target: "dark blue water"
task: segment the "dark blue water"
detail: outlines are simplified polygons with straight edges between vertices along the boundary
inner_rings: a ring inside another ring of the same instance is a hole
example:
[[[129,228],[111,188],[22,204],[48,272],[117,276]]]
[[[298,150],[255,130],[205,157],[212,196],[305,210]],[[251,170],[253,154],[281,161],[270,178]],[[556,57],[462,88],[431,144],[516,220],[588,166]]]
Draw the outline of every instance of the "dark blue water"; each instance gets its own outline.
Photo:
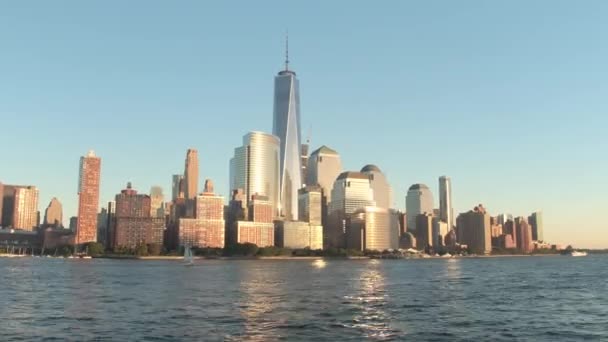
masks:
[[[48,259],[36,258],[0,259],[0,339],[10,341],[28,340],[173,341],[256,340],[261,341],[284,340],[297,341],[354,340],[467,341],[476,340],[519,341],[608,340],[608,256],[569,257],[556,256],[468,259],[398,260],[262,260],[198,261],[195,267],[185,267],[175,261],[137,261]]]

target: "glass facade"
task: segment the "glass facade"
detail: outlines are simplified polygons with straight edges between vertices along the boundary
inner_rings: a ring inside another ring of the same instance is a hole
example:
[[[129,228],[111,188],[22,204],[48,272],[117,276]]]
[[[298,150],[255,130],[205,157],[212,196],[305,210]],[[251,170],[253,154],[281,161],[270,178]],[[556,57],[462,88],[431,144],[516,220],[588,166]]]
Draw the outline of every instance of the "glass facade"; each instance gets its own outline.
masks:
[[[414,184],[409,188],[406,199],[407,230],[410,231],[415,232],[416,228],[416,217],[421,214],[428,213],[433,213],[433,197],[429,188],[423,184]]]
[[[439,197],[440,201],[439,216],[440,220],[447,223],[450,230],[454,227],[453,207],[452,200],[452,189],[451,180],[448,176],[443,176],[439,178]]]
[[[368,175],[372,189],[373,189],[374,199],[377,207],[389,209],[394,207],[393,206],[392,190],[386,177],[377,166],[373,165],[367,165],[362,168],[361,172]]]
[[[386,208],[368,206],[358,210],[351,217],[347,232],[347,247],[352,249],[381,251],[399,248],[399,229],[398,216],[397,212]]]
[[[280,208],[279,181],[279,155],[280,143],[278,138],[270,134],[259,132],[251,132],[243,137],[243,146],[239,147],[235,149],[234,157],[230,161],[230,190],[243,189],[248,205],[254,194],[267,196],[269,201],[273,206],[275,215],[278,216]]]
[[[299,83],[294,72],[287,70],[283,70],[275,78],[273,121],[273,134],[280,139],[280,190],[281,212],[282,216],[289,220],[298,220],[298,190],[302,185],[301,145]]]

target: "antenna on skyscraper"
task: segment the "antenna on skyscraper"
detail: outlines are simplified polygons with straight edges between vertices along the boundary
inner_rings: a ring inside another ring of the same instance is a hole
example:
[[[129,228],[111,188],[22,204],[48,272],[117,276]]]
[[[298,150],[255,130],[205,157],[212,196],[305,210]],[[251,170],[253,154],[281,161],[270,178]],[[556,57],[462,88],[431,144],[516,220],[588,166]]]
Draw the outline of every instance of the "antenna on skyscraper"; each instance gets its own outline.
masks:
[[[288,34],[288,30],[286,30],[286,37],[285,58],[285,71],[288,71],[289,69],[289,55]]]

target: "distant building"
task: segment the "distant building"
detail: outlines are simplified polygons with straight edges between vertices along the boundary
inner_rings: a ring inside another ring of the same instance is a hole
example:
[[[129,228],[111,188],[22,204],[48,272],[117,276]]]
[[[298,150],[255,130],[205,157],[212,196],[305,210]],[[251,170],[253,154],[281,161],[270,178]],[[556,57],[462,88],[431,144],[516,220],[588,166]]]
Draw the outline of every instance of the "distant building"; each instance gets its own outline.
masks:
[[[273,222],[274,216],[274,205],[267,196],[259,195],[253,195],[246,210],[242,207],[244,199],[240,198],[239,192],[235,192],[229,206],[229,216],[231,221],[227,227],[228,243],[253,243],[260,247],[273,246],[275,242],[275,227]],[[247,220],[239,219],[244,216]]]
[[[512,249],[516,248],[516,244],[514,240],[513,239],[511,234],[502,234],[496,237],[492,237],[492,245],[495,247],[503,249]]]
[[[462,244],[467,245],[470,251],[477,254],[488,254],[492,251],[491,238],[491,233],[490,216],[481,205],[466,213],[460,214],[457,220],[457,225],[458,241]]]
[[[53,197],[45,211],[44,221],[43,225],[46,227],[63,228],[63,217],[62,204],[57,198]]]
[[[334,183],[339,175],[342,173],[342,168],[340,156],[336,151],[324,145],[312,152],[308,161],[306,185],[317,185],[321,187],[322,193],[322,224],[326,229],[328,225],[328,207],[331,200],[331,194]]]
[[[333,247],[345,247],[346,243],[346,222],[357,209],[364,208],[370,206],[375,206],[375,202],[373,199],[373,191],[370,184],[368,175],[357,172],[343,172],[338,177],[334,183],[329,210],[328,226],[324,227],[324,241],[325,245]]]
[[[116,207],[116,216],[114,228],[112,233],[113,237],[113,248],[123,247],[128,248],[134,248],[139,245],[154,244],[163,245],[163,241],[165,225],[165,218],[150,217],[151,199],[149,195],[139,194],[132,188],[131,183],[127,183],[127,188],[123,190],[115,197]]]
[[[69,222],[69,230],[74,233],[76,232],[77,228],[78,221],[78,217],[74,216],[71,216]]]
[[[188,200],[193,200],[196,198],[198,191],[199,164],[198,157],[198,153],[196,149],[188,149],[185,162],[184,181],[184,186],[185,198]]]
[[[433,204],[433,197],[429,188],[423,184],[413,184],[409,189],[406,198],[407,231],[416,232],[416,220],[418,215],[427,213],[432,214],[434,209]]]
[[[301,187],[305,187],[307,184],[307,173],[309,154],[309,142],[307,141],[307,142],[302,144],[301,147],[301,179],[302,183]]]
[[[172,176],[172,201],[174,201],[178,198],[183,198],[185,197],[184,188],[184,179],[183,175],[179,174],[177,174]]]
[[[78,217],[77,226],[75,234],[75,245],[79,246],[91,242],[95,242],[97,237],[97,216],[99,208],[99,194],[100,182],[101,160],[93,151],[89,151],[86,156],[81,157],[80,164],[78,194],[79,199],[78,210]]]
[[[299,217],[301,221],[310,223],[313,225],[322,225],[323,211],[323,191],[321,187],[317,185],[309,185],[299,190]]]
[[[150,192],[151,203],[150,214],[151,217],[160,218],[165,218],[165,208],[163,191],[160,186],[152,186]]]
[[[454,219],[452,199],[452,183],[450,177],[443,176],[439,178],[439,200],[440,198],[439,219],[442,221],[447,223],[448,229],[452,229],[454,226]]]
[[[14,186],[12,222],[8,227],[25,230],[33,231],[38,225],[38,189],[33,186]],[[5,188],[9,188],[11,186],[5,186]]]
[[[274,224],[265,222],[237,221],[236,226],[237,238],[236,242],[241,244],[246,243],[252,243],[260,247],[267,247],[274,246]]]
[[[512,221],[514,220],[513,215],[509,214],[506,214],[502,213],[504,214],[499,214],[496,218],[496,223],[504,226],[505,223],[510,220]]]
[[[409,248],[416,249],[417,247],[417,243],[416,239],[412,233],[410,232],[405,232],[401,235],[400,242],[400,248],[405,249],[411,249]]]
[[[230,190],[242,189],[247,207],[249,202],[254,194],[267,196],[272,205],[274,217],[279,217],[280,213],[279,170],[279,158],[280,142],[277,137],[266,133],[258,132],[250,132],[243,137],[243,145],[235,149],[234,156],[230,161]]]
[[[503,234],[506,234],[511,236],[511,240],[515,242],[517,241],[517,231],[514,220],[509,219],[503,223]],[[500,223],[500,218],[499,221]]]
[[[438,217],[433,217],[432,221],[433,227],[432,233],[433,239],[432,237],[433,246],[437,247],[440,246],[445,246],[444,240],[450,229],[449,228],[447,223],[443,221]]]
[[[429,213],[419,214],[416,218],[416,226],[415,235],[417,243],[417,247],[422,251],[428,247],[433,247],[434,238],[433,233],[433,215]]]
[[[501,236],[503,233],[503,229],[502,225],[498,224],[491,224],[491,234],[492,238]]]
[[[389,209],[394,207],[393,202],[393,198],[392,189],[386,177],[376,165],[368,164],[361,169],[361,173],[368,175],[373,192],[374,199],[377,207]]]
[[[544,241],[543,229],[543,225],[542,212],[538,211],[539,212],[534,212],[530,217],[529,215],[528,221],[531,227],[532,231],[532,239],[535,241]]]
[[[517,247],[520,251],[524,253],[528,253],[532,252],[534,247],[532,243],[532,232],[531,228],[526,219],[522,217],[518,217],[515,221],[517,234],[516,243],[517,241]]]
[[[205,189],[206,191],[196,197],[196,218],[192,219],[182,218],[179,222],[179,246],[223,248],[225,244],[224,197],[213,194],[213,188],[209,180],[207,180]]]
[[[347,225],[346,237],[347,243],[347,248],[359,250],[372,250],[379,251],[390,250],[395,250],[399,248],[399,225],[397,212],[386,208],[368,206],[357,210],[351,216]]]
[[[298,249],[308,248],[312,250],[316,250],[323,249],[323,227],[320,225],[299,221],[275,221],[275,243],[278,247]]]

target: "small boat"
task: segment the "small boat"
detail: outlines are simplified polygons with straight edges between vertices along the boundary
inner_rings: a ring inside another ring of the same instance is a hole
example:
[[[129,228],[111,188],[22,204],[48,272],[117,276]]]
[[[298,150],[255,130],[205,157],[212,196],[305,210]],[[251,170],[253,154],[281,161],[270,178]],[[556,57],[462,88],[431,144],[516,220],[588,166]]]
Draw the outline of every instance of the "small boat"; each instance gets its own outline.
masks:
[[[189,246],[185,246],[184,249],[184,265],[187,266],[192,266],[194,265],[193,260],[193,256],[191,248]]]
[[[587,256],[587,252],[583,251],[574,251],[574,250],[570,252],[569,255],[575,257]]]

